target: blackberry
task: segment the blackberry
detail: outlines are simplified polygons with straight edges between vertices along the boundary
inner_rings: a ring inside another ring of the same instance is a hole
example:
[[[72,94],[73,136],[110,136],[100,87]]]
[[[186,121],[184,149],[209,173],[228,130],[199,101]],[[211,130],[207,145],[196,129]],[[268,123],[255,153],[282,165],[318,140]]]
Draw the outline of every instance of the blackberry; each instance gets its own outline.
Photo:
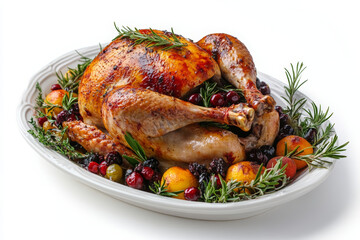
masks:
[[[62,111],[57,115],[55,123],[57,127],[62,126],[62,124],[65,120],[66,121],[69,116],[70,115],[68,111],[64,110]]]
[[[122,165],[122,158],[121,156],[118,152],[114,151],[109,153],[108,153],[105,158],[105,160],[108,166],[112,164],[115,164]]]
[[[194,162],[192,163],[190,163],[188,168],[189,170],[195,177],[199,179],[200,175],[204,173],[207,173],[207,169],[206,169],[205,165]]]
[[[145,167],[149,167],[153,169],[154,170],[158,169],[159,163],[160,162],[156,159],[154,158],[151,158],[147,159],[147,160],[143,162],[143,166]]]
[[[273,158],[275,155],[275,148],[273,146],[269,145],[264,145],[262,146],[258,149],[268,157],[268,159],[269,159]]]
[[[295,131],[290,125],[285,125],[281,127],[279,131],[278,135],[276,139],[278,141],[285,137],[290,135],[294,135]]]
[[[259,147],[259,149],[255,149],[249,152],[247,156],[247,160],[253,162],[255,162],[260,165],[261,164],[266,165],[267,163],[272,157],[270,157],[271,152],[270,151],[272,150],[265,149],[261,150]],[[275,153],[275,148],[274,151]]]
[[[101,163],[103,160],[103,156],[102,156],[97,153],[91,153],[88,157],[83,159],[79,161],[79,164],[83,167],[87,167],[90,162],[92,162]]]
[[[139,163],[135,166],[134,171],[140,173],[141,173],[141,172],[143,168],[143,163]]]
[[[219,174],[224,178],[225,178],[228,167],[228,164],[221,158],[216,158],[212,160],[209,166],[209,169],[210,173]]]
[[[271,91],[269,86],[265,83],[264,84],[264,85],[259,88],[259,91],[264,95],[270,95]]]

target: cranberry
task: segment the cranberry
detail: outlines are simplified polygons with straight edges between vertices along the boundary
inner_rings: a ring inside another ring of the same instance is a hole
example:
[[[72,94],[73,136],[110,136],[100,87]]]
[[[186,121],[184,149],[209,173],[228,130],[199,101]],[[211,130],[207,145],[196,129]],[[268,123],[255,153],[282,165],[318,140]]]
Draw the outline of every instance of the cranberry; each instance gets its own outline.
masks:
[[[210,104],[215,107],[221,107],[225,105],[225,100],[221,93],[217,93],[213,95],[212,96],[210,99]]]
[[[200,94],[198,93],[197,93],[190,95],[190,96],[188,100],[189,102],[196,105],[200,105],[200,104],[202,100],[202,98]]]
[[[143,187],[143,178],[140,173],[133,171],[126,179],[126,181],[127,185],[133,188],[138,189],[142,189]]]
[[[97,162],[91,161],[93,162],[90,162],[88,166],[88,170],[93,173],[97,174],[99,170],[99,164]]]
[[[105,176],[106,175],[106,171],[108,167],[108,165],[107,165],[106,161],[104,161],[100,163],[99,168],[99,172],[100,170],[101,175]]]
[[[53,84],[51,87],[51,91],[59,90],[62,89],[60,85],[58,84]]]
[[[200,197],[200,190],[198,188],[192,187],[188,187],[190,188],[185,189],[184,194],[185,199],[188,200],[193,201],[197,201]]]
[[[74,114],[70,114],[66,120],[67,121],[76,121],[77,119],[76,115]]]
[[[47,117],[41,117],[39,118],[38,119],[38,124],[42,127],[45,122],[47,121]]]
[[[141,171],[141,175],[147,180],[151,180],[154,174],[154,170],[152,168],[148,167],[143,167]]]
[[[229,91],[226,95],[226,102],[229,104],[235,104],[240,102],[240,98],[239,94],[234,91]]]

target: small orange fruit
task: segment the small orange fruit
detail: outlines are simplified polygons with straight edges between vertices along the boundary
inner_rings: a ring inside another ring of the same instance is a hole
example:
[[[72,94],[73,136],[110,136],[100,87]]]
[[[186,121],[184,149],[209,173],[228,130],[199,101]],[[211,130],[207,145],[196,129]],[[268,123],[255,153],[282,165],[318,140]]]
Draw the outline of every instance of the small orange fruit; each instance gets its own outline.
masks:
[[[56,105],[62,106],[62,101],[64,96],[69,94],[68,92],[62,89],[58,89],[60,90],[55,90],[50,92],[46,97],[45,99],[45,103],[50,103]],[[56,107],[52,109],[45,109],[46,114],[51,114],[54,116],[55,116],[61,112],[62,110],[61,108],[57,107]]]
[[[298,147],[297,152],[296,150],[296,155],[301,156],[311,154],[313,153],[313,146],[305,139],[299,136],[294,135],[290,135],[290,136],[285,137],[278,142],[276,148],[276,155],[279,156],[284,156],[285,154],[285,145],[287,148],[286,147],[288,153],[294,150]],[[307,166],[307,164],[305,161],[294,159],[295,162],[298,170],[303,168]],[[297,153],[301,151],[303,152],[299,153]]]
[[[175,166],[170,168],[166,171],[165,172],[162,177],[161,183],[165,182],[166,187],[168,192],[171,192],[182,191],[190,187],[198,187],[198,182],[194,175],[187,169]],[[174,197],[180,199],[185,199],[184,194],[184,192],[181,193]]]

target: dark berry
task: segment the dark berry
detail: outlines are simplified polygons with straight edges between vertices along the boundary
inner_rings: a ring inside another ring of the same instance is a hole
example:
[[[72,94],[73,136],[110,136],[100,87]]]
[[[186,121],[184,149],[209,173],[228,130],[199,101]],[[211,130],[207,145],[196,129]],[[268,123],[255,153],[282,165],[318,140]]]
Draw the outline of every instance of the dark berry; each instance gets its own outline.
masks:
[[[214,107],[221,107],[225,105],[225,100],[221,93],[217,93],[213,95],[212,95],[210,99],[210,104]]]
[[[143,164],[141,163],[139,163],[139,165],[138,163],[134,169],[135,172],[141,173],[141,172],[143,168]]]
[[[107,164],[107,165],[116,164],[121,165],[122,163],[122,159],[121,155],[117,152],[115,151],[111,151],[113,152],[108,153],[105,158],[105,160]]]
[[[99,170],[102,176],[105,176],[106,175],[106,171],[108,167],[107,163],[105,162],[107,161],[102,161],[99,166]]]
[[[255,162],[259,164],[264,164],[265,166],[270,159],[266,154],[259,149],[255,149],[251,151],[250,151],[247,156],[247,160],[253,162]]]
[[[99,163],[93,161],[89,163],[87,168],[88,168],[89,171],[93,173],[97,174],[99,170]]]
[[[270,159],[274,157],[275,155],[275,148],[273,146],[269,145],[264,145],[260,147],[259,150],[266,155],[268,159]]]
[[[306,133],[304,136],[304,137],[309,143],[313,144],[315,141],[317,134],[317,130],[314,128],[310,128]]]
[[[62,89],[60,85],[58,84],[53,84],[51,87],[51,91],[59,90]]]
[[[239,103],[241,98],[240,97],[238,93],[234,91],[229,91],[226,95],[226,102],[229,104],[235,104]]]
[[[66,120],[67,121],[74,121],[78,120],[75,114],[70,114]]]
[[[152,180],[154,173],[155,173],[153,169],[149,167],[143,167],[141,171],[141,175],[147,180]]]
[[[57,115],[55,123],[57,126],[61,126],[64,121],[68,121],[67,120],[69,116],[70,115],[68,111],[64,110],[62,111]]]
[[[278,141],[285,137],[290,135],[294,135],[295,131],[290,125],[285,125],[281,127],[278,134],[277,139]]]
[[[261,82],[259,78],[256,78],[256,87],[259,89],[261,85],[260,86]]]
[[[160,181],[162,176],[160,172],[156,171],[155,171],[153,176],[151,180],[153,182]]]
[[[270,88],[267,84],[262,86],[259,88],[259,91],[264,95],[270,95],[271,91],[270,92]]]
[[[283,112],[283,108],[280,106],[275,106],[275,110],[280,114],[284,113]]]
[[[221,158],[216,158],[212,160],[209,165],[209,169],[210,173],[219,174],[224,178],[226,175],[227,170],[228,168],[228,164]]]
[[[207,173],[207,169],[206,169],[205,165],[194,162],[195,163],[190,163],[188,168],[191,173],[197,178],[199,179],[199,178],[202,173]]]
[[[185,188],[184,195],[185,199],[191,201],[197,201],[200,197],[200,190],[198,188],[194,187],[190,187],[186,189]]]
[[[290,119],[289,115],[282,113],[283,114],[279,114],[280,124],[280,126],[284,126],[289,124],[290,123]]]
[[[160,162],[156,159],[154,158],[151,158],[147,159],[147,160],[143,162],[143,166],[149,167],[155,170],[156,169],[158,169],[159,163]]]
[[[42,127],[45,121],[46,122],[47,121],[47,117],[42,117],[38,118],[38,124]]]
[[[200,104],[202,100],[202,98],[200,94],[198,93],[197,93],[190,95],[190,96],[188,100],[189,102],[196,105],[200,105]]]
[[[126,179],[126,181],[127,185],[133,188],[138,189],[142,189],[143,187],[143,178],[140,173],[133,171]]]
[[[102,159],[98,153],[93,153],[91,154],[86,158],[89,164],[89,162],[95,162],[99,163],[102,162],[103,158]]]

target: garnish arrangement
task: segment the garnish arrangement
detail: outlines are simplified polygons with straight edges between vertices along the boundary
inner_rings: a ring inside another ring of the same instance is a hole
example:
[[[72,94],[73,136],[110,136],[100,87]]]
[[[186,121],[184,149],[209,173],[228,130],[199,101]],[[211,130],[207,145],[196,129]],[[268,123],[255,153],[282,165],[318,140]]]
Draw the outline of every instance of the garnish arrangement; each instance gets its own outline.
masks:
[[[273,145],[265,145],[247,152],[245,161],[232,163],[220,158],[211,159],[208,165],[192,162],[185,167],[174,166],[164,169],[158,159],[147,156],[143,146],[128,131],[124,136],[128,146],[133,152],[132,156],[113,151],[104,155],[94,152],[88,151],[78,143],[71,140],[68,134],[68,127],[62,123],[83,120],[79,110],[78,99],[78,87],[85,71],[93,60],[82,55],[80,62],[75,68],[69,68],[66,73],[56,73],[57,82],[52,85],[49,93],[45,96],[39,84],[35,85],[39,95],[36,100],[35,115],[29,122],[33,128],[27,131],[43,145],[65,156],[78,165],[93,173],[133,188],[154,193],[162,196],[209,203],[221,203],[242,201],[257,198],[266,194],[270,194],[287,186],[303,171],[311,171],[315,168],[328,168],[335,159],[345,158],[344,152],[348,142],[338,145],[338,137],[334,132],[334,125],[326,122],[332,117],[330,110],[314,103],[307,104],[307,99],[298,97],[299,88],[308,81],[301,81],[301,76],[305,69],[303,63],[291,64],[291,69],[285,69],[288,84],[284,88],[284,93],[282,97],[286,103],[284,107],[276,106],[280,124],[279,132]],[[208,108],[230,107],[246,101],[243,92],[229,84],[220,84],[209,80],[205,81],[197,90],[185,99],[192,104]],[[143,33],[137,29],[126,27],[120,29],[115,25],[118,35],[115,39],[126,38],[133,40],[135,45],[142,44],[149,48],[160,47],[162,51],[181,48],[188,45],[181,42],[171,28],[171,33],[164,35],[150,29],[149,33]],[[239,136],[247,134],[229,125],[213,122],[200,122],[201,127],[225,129]],[[264,82],[258,79],[256,85],[262,95],[270,95],[270,87]],[[311,105],[311,109],[305,109],[306,105]]]

